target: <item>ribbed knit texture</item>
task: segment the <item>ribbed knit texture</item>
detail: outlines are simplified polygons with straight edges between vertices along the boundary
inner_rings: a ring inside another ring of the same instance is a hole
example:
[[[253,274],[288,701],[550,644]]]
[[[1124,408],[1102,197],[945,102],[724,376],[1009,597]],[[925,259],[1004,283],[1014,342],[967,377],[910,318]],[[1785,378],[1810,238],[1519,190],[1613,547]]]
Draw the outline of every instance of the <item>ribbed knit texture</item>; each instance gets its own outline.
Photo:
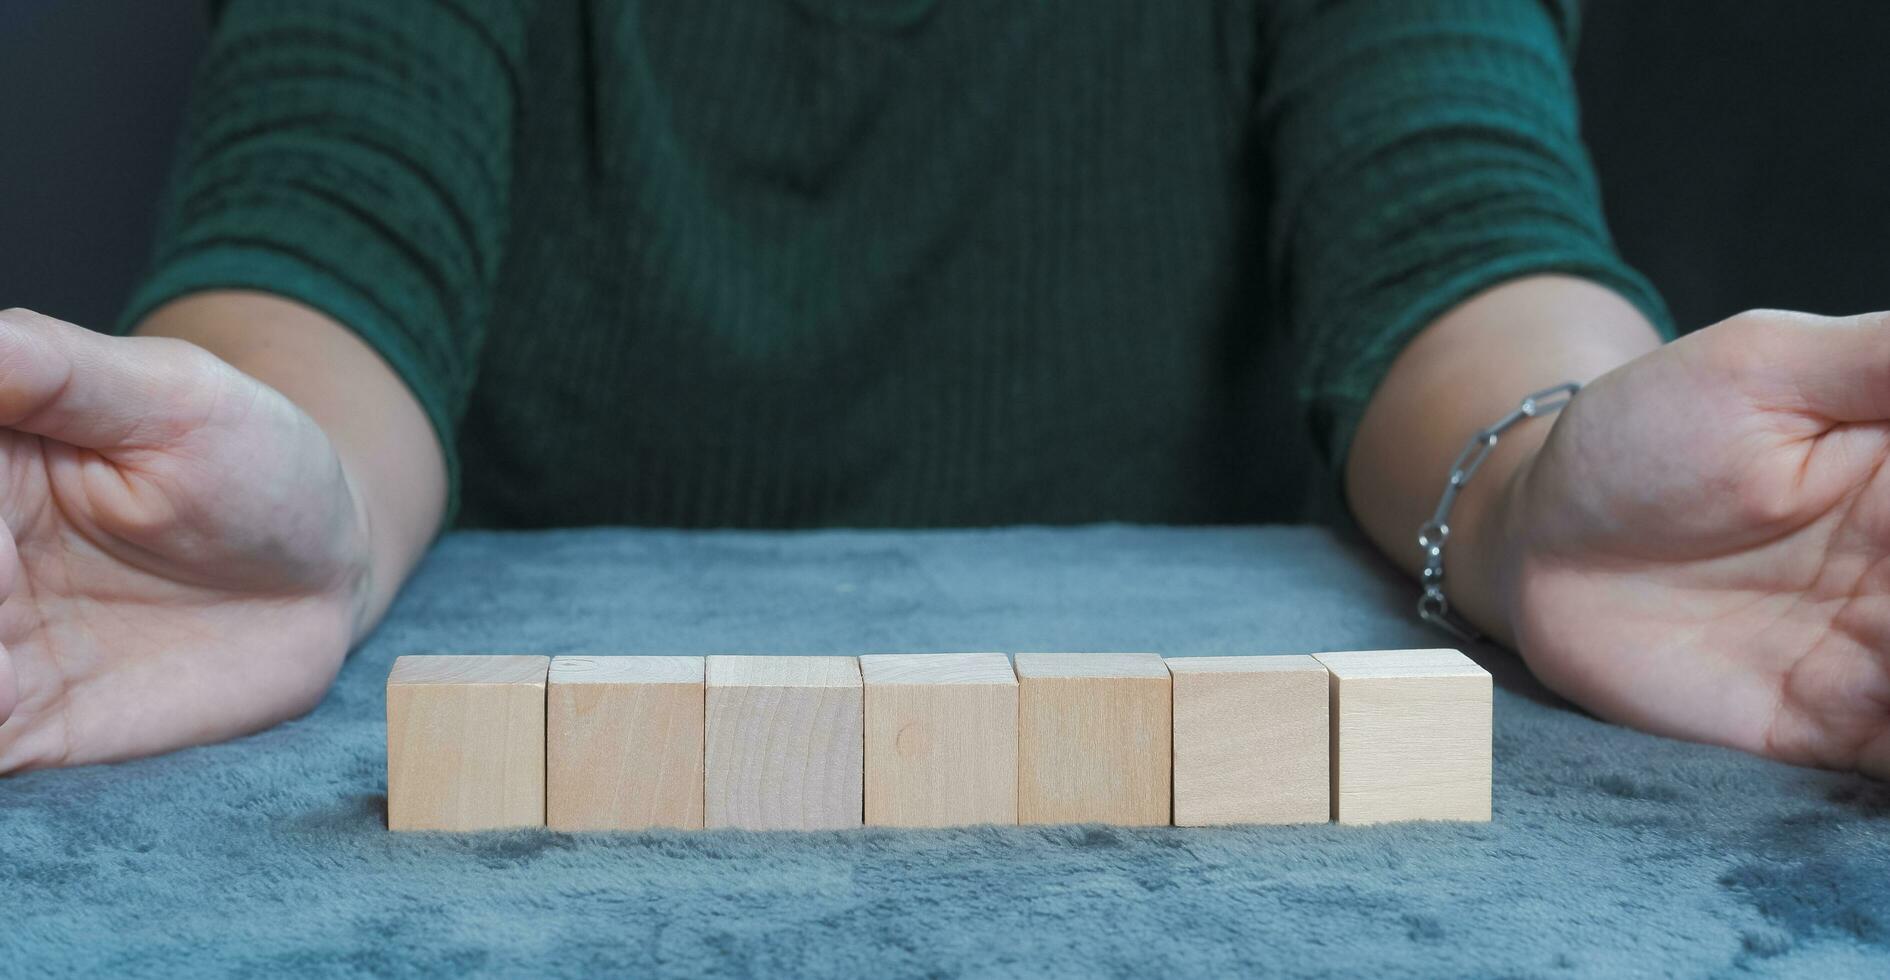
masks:
[[[467,524],[896,525],[1094,521],[1204,522],[1294,517],[1300,484],[1282,432],[1307,425],[1336,466],[1368,397],[1404,339],[1477,289],[1532,271],[1571,271],[1616,288],[1664,324],[1658,299],[1612,252],[1577,129],[1567,56],[1573,33],[1571,5],[1530,0],[1369,0],[1257,3],[796,0],[512,2],[505,0],[233,0],[224,5],[195,93],[151,276],[132,299],[126,326],[173,297],[217,286],[264,289],[316,306],[358,332],[407,380],[442,436]]]

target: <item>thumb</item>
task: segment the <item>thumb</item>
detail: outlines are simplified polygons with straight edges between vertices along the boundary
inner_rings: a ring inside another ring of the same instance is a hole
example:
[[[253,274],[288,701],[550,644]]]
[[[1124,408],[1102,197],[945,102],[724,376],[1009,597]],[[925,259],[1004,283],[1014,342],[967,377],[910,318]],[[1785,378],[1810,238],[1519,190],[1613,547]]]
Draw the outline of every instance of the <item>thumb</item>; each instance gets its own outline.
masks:
[[[1803,313],[1762,310],[1740,314],[1725,323],[1727,341],[1742,349],[1728,351],[1751,376],[1771,379],[1765,389],[1774,407],[1796,411],[1834,422],[1870,422],[1890,420],[1890,313],[1870,313],[1838,318]]]
[[[0,310],[0,426],[91,449],[133,448],[177,434],[205,412],[216,396],[214,373],[203,369],[214,356],[185,342],[159,338],[109,337],[29,310]]]

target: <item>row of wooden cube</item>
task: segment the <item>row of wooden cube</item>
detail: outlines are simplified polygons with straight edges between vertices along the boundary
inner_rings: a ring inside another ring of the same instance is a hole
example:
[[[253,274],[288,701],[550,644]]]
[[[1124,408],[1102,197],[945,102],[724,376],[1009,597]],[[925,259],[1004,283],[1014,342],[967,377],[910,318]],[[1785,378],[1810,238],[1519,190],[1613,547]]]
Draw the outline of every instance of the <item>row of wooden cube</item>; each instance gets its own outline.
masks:
[[[395,830],[462,830],[545,825],[562,830],[722,827],[785,829],[1014,823],[1214,824],[1490,819],[1491,677],[1455,649],[1332,653],[1304,656],[1163,658],[1150,654],[1006,654],[648,657],[437,656],[399,658],[388,681],[388,823]]]

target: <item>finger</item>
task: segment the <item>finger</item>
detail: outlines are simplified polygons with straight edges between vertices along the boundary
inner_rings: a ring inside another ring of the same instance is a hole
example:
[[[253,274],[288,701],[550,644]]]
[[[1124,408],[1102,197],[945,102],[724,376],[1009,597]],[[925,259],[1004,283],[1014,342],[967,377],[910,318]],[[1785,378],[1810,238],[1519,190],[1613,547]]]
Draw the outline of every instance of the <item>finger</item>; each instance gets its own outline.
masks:
[[[1835,422],[1872,422],[1890,420],[1890,313],[1871,313],[1839,318],[1778,311],[1753,311],[1726,322],[1733,330],[1727,339],[1748,349],[1738,352],[1753,373],[1776,380],[1775,398],[1788,407]]]
[[[202,360],[211,356],[187,343],[160,338],[112,338],[29,310],[0,310],[0,426],[92,449],[131,448],[175,431],[215,397],[213,373],[202,370]]]

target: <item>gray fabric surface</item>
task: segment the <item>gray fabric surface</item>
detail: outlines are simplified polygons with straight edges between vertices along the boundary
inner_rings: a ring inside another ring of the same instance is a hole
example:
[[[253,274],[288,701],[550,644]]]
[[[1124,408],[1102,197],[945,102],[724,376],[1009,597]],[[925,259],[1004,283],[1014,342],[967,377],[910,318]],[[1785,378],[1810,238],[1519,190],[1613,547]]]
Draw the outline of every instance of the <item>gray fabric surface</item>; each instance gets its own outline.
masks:
[[[599,973],[818,976],[1367,974],[1379,976],[1886,975],[1890,970],[1890,795],[1882,785],[1646,736],[1599,723],[1541,696],[1500,652],[1471,651],[1497,674],[1493,824],[1219,829],[985,828],[938,832],[550,834],[394,835],[384,829],[384,680],[395,655],[424,652],[845,653],[995,649],[1240,654],[1439,644],[1406,615],[1413,591],[1362,549],[1307,528],[1193,529],[1097,528],[979,532],[766,534],[597,531],[448,537],[314,714],[252,738],[145,761],[0,779],[0,975],[522,975]]]

